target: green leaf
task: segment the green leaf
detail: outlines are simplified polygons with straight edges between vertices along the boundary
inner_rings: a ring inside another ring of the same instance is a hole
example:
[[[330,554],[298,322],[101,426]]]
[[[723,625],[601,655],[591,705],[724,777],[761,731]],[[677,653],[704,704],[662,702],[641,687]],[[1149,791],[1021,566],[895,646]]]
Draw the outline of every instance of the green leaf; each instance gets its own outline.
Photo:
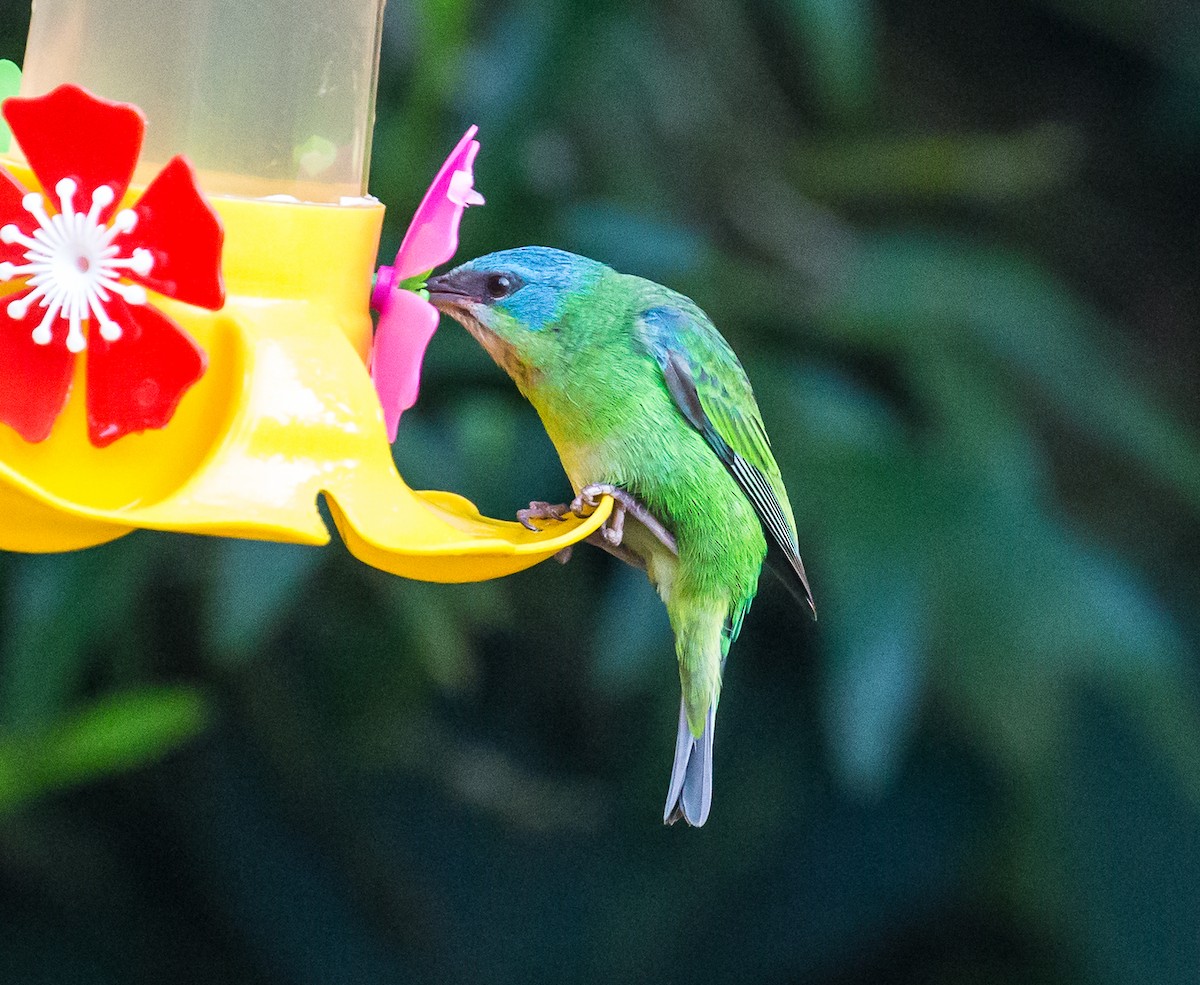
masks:
[[[786,6],[794,22],[805,53],[804,64],[822,107],[838,121],[853,121],[865,117],[871,109],[875,95],[877,68],[875,12],[870,0],[787,0]]]
[[[1060,125],[1040,124],[1009,134],[954,134],[895,137],[875,135],[856,139],[804,143],[796,149],[791,170],[799,190],[821,200],[883,200],[900,198],[965,200],[992,203],[1019,201],[1046,194],[1074,177],[1082,163],[1084,150],[1079,134]]]
[[[561,221],[563,238],[584,254],[603,258],[618,270],[638,271],[641,275],[666,281],[689,274],[708,264],[712,258],[711,249],[702,237],[676,220],[654,218],[643,213],[634,213],[613,202],[600,201],[574,206],[566,210]]]
[[[13,62],[7,59],[0,59],[0,101],[18,94],[20,89],[21,75],[21,69]],[[12,135],[7,122],[0,116],[0,154],[6,153],[10,147]]]
[[[887,790],[898,773],[904,753],[915,728],[925,684],[927,598],[924,594],[926,585],[914,570],[903,564],[890,564],[878,554],[865,557],[844,558],[835,570],[842,576],[825,579],[830,601],[821,611],[834,615],[824,621],[833,627],[828,636],[828,668],[823,709],[832,762],[846,787],[860,797],[878,798]]]
[[[840,299],[822,315],[821,326],[843,340],[911,359],[913,365],[935,373],[947,354],[985,356],[1009,374],[1032,385],[1054,413],[1098,445],[1128,459],[1186,499],[1200,513],[1200,440],[1151,396],[1147,384],[1133,379],[1103,345],[1117,337],[1116,330],[1096,312],[1035,264],[1011,254],[937,236],[893,235],[866,239]]]
[[[198,689],[164,686],[114,694],[100,699],[42,732],[31,735],[0,734],[0,811],[9,810],[46,793],[152,763],[197,735],[205,726],[208,716],[207,702]]]
[[[8,583],[8,610],[5,623],[4,660],[0,667],[0,726],[13,729],[35,728],[65,710],[86,674],[92,648],[109,641],[132,615],[148,570],[145,562],[151,539],[139,535],[83,551],[49,555],[25,555],[13,558]]]
[[[323,551],[313,546],[224,538],[205,546],[212,550],[210,581],[205,611],[207,636],[214,651],[226,661],[241,662],[258,650],[283,621],[302,587],[326,557]]]

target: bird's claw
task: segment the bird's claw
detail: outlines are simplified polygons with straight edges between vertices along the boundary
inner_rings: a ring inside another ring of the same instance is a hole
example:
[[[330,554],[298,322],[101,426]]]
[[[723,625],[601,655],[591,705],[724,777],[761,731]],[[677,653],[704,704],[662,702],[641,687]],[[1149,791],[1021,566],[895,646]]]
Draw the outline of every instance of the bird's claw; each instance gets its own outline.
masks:
[[[614,487],[601,484],[592,484],[584,487],[572,501],[569,507],[571,513],[581,518],[586,518],[592,514],[598,506],[601,497]]]
[[[569,508],[563,504],[553,504],[543,501],[532,501],[527,508],[518,510],[516,514],[518,521],[527,529],[535,533],[541,532],[541,528],[535,525],[534,520],[545,520],[564,521],[570,512]]]
[[[542,532],[534,521],[563,521],[570,515],[585,519],[593,514],[604,495],[613,499],[613,511],[603,525],[585,540],[600,547],[631,564],[644,568],[644,562],[622,545],[626,515],[633,517],[644,526],[673,554],[678,554],[675,538],[641,501],[623,489],[607,483],[594,483],[583,487],[570,504],[553,504],[543,501],[532,501],[528,508],[516,511],[517,520],[531,532]],[[569,548],[555,556],[564,564],[569,558]]]

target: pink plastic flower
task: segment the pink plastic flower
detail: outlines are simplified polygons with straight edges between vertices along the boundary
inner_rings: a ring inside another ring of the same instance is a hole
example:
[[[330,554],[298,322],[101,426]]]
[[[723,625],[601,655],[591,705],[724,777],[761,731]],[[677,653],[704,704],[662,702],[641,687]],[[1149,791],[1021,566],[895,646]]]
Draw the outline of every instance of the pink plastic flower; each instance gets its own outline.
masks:
[[[389,440],[395,442],[400,416],[416,402],[421,365],[429,342],[438,325],[439,312],[421,296],[401,285],[414,286],[436,267],[449,260],[457,249],[459,224],[466,206],[484,204],[484,198],[473,188],[473,163],[480,146],[475,137],[477,127],[471,126],[448,157],[426,193],[407,230],[393,265],[379,267],[371,302],[380,315],[368,365],[383,409]]]

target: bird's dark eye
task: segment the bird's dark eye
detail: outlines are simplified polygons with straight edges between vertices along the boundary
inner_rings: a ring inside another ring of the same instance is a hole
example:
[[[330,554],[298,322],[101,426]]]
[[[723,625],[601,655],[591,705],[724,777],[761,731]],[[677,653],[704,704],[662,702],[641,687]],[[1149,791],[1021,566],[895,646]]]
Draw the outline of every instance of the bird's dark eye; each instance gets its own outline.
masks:
[[[489,297],[493,300],[500,300],[510,295],[515,290],[516,286],[514,279],[504,274],[492,274],[487,277],[484,287]]]

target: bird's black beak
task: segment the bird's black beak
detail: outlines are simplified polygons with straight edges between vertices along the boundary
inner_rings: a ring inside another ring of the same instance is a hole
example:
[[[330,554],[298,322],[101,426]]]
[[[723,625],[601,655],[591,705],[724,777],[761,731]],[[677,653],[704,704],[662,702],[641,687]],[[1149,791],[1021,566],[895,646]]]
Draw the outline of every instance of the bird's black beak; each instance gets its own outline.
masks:
[[[483,300],[483,277],[472,276],[473,272],[467,271],[451,271],[431,278],[425,284],[431,303],[440,310],[448,313],[453,310],[463,308],[470,304]],[[477,278],[479,283],[473,283]]]

